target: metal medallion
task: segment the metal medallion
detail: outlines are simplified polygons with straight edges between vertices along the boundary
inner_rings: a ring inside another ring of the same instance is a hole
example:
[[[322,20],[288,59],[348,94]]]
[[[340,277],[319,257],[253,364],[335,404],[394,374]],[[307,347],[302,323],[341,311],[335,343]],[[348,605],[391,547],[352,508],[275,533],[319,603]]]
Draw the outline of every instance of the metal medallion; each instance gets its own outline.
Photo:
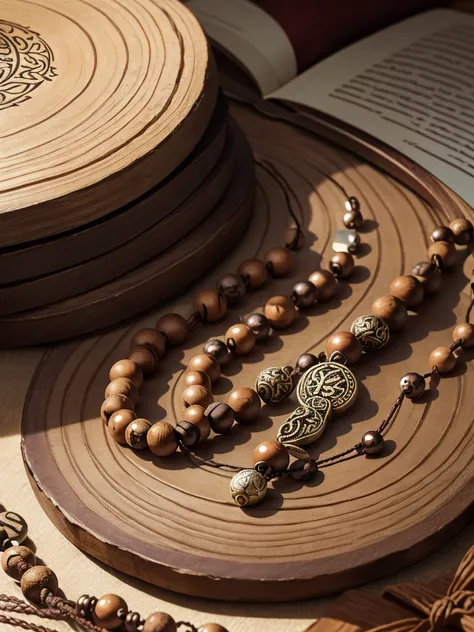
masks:
[[[301,405],[313,408],[319,404],[319,399],[322,398],[329,400],[334,414],[338,414],[348,409],[355,401],[358,391],[358,387],[356,379],[353,373],[346,366],[341,363],[332,361],[332,356],[329,361],[318,364],[307,371],[300,380],[297,390],[297,398]]]
[[[311,407],[302,405],[297,408],[280,427],[277,437],[277,440],[286,446],[292,445],[299,446],[308,444],[317,440],[322,434],[331,416],[332,408],[329,399],[321,397],[314,397],[312,401]]]
[[[372,314],[359,317],[355,320],[351,327],[351,331],[359,340],[362,346],[364,352],[368,352],[381,349],[389,340],[390,334],[388,325],[384,319]]]
[[[234,501],[238,506],[242,507],[259,503],[265,497],[267,490],[267,482],[264,476],[254,469],[243,469],[236,474],[232,479],[230,485],[230,490]]]
[[[288,397],[294,389],[295,381],[293,377],[293,367],[289,366],[283,367],[273,367],[266,369],[259,374],[256,383],[256,391],[264,403],[273,406],[278,404]]]

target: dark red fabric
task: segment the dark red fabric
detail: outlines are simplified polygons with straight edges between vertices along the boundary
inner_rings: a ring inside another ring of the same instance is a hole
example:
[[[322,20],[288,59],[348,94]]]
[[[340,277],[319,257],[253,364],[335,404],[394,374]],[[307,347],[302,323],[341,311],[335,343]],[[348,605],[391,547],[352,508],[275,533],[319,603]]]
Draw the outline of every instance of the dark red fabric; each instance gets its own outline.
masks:
[[[295,50],[299,71],[304,69],[346,45],[404,18],[426,9],[445,4],[442,0],[252,0],[278,21],[287,34]]]

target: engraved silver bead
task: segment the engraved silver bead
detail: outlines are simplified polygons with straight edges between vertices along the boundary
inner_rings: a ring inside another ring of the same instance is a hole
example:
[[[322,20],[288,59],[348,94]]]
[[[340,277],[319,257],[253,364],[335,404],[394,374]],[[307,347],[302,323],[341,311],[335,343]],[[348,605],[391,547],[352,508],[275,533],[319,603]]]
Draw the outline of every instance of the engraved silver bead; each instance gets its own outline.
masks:
[[[352,324],[351,331],[359,340],[362,346],[363,352],[368,352],[378,350],[387,344],[389,340],[390,334],[388,325],[385,320],[378,316],[371,314],[358,317]]]
[[[290,365],[283,367],[273,367],[266,369],[259,374],[256,383],[256,390],[259,396],[265,404],[272,406],[279,404],[290,395],[294,388],[295,382],[293,375],[293,369]]]
[[[237,473],[232,479],[230,485],[231,494],[235,504],[241,507],[257,504],[265,497],[267,490],[267,482],[264,476],[254,469],[244,469]]]

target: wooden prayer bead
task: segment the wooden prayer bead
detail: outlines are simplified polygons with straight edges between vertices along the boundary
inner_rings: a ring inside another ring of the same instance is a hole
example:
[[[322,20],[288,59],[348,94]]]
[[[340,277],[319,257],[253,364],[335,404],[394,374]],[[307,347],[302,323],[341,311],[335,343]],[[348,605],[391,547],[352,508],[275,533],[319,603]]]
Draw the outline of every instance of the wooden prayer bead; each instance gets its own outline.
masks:
[[[199,628],[198,632],[228,632],[227,628],[224,627],[219,624],[215,623],[208,623],[203,626]]]
[[[301,374],[303,373],[313,366],[315,366],[319,361],[317,357],[314,354],[306,353],[298,357],[295,368],[298,373]]]
[[[390,295],[377,298],[372,306],[371,312],[375,315],[380,317],[387,322],[391,331],[396,331],[401,329],[405,325],[407,318],[407,309],[404,303],[399,299]]]
[[[135,411],[123,409],[117,411],[110,416],[107,426],[110,434],[114,440],[123,445],[126,445],[126,430],[129,424],[136,419]]]
[[[202,319],[206,322],[216,322],[226,316],[227,312],[227,299],[225,295],[214,289],[208,289],[200,292],[196,297],[194,303],[194,308],[200,314]]]
[[[195,405],[199,405],[205,408],[211,404],[214,400],[212,394],[209,389],[203,386],[197,384],[188,387],[183,391],[182,396],[182,402],[185,407]]]
[[[209,421],[212,429],[216,433],[224,433],[231,429],[234,422],[234,413],[231,407],[227,404],[223,402],[214,402],[205,409],[204,413]]]
[[[456,358],[450,348],[445,346],[440,346],[435,349],[430,355],[430,359],[429,360],[431,368],[436,368],[440,374],[446,374],[451,372],[455,368],[456,364]]]
[[[208,438],[211,430],[211,425],[205,414],[205,410],[203,406],[197,405],[192,405],[185,409],[182,414],[182,420],[189,423],[196,425],[199,431],[199,441],[201,442]]]
[[[202,371],[192,370],[187,372],[185,375],[185,383],[187,387],[190,386],[199,385],[204,387],[209,390],[211,390],[211,381],[208,375]]]
[[[294,250],[301,250],[305,245],[305,237],[303,231],[299,229],[295,226],[290,226],[285,233],[284,240],[285,246]]]
[[[165,613],[161,612],[155,612],[148,616],[146,620],[143,628],[143,632],[177,632],[177,626],[174,619],[169,615]]]
[[[334,254],[329,263],[329,268],[332,274],[337,278],[344,278],[349,277],[353,270],[354,270],[355,264],[353,256],[347,252],[338,252]]]
[[[155,327],[157,331],[163,334],[170,345],[180,345],[187,339],[189,331],[188,324],[184,318],[180,315],[175,313],[171,313],[163,316],[158,320]]]
[[[337,351],[341,353],[346,357],[348,364],[352,364],[358,361],[362,354],[362,346],[358,338],[350,332],[342,331],[334,334],[327,340],[326,347],[326,354],[328,358],[332,355],[331,354]]]
[[[441,241],[449,242],[450,243],[454,243],[455,239],[455,236],[453,232],[449,227],[443,226],[437,226],[432,233],[430,238],[433,243]]]
[[[390,294],[404,302],[407,308],[411,308],[415,307],[421,303],[424,296],[423,287],[419,280],[414,275],[402,275],[395,278],[390,285]]]
[[[174,453],[177,449],[178,445],[175,430],[173,426],[167,422],[159,421],[152,425],[147,434],[147,443],[149,448],[152,453],[160,457],[168,456]]]
[[[248,387],[241,387],[233,390],[228,399],[228,403],[234,412],[234,416],[236,421],[243,424],[252,422],[258,415],[260,411],[260,399],[257,393],[252,389]]]
[[[96,625],[107,630],[115,630],[122,626],[123,622],[128,611],[128,608],[126,603],[120,596],[112,594],[108,594],[101,597],[98,601],[94,609],[93,620]]]
[[[147,434],[152,424],[147,420],[143,418],[138,418],[130,423],[125,430],[125,439],[127,444],[132,448],[137,450],[141,450],[147,448]]]
[[[126,396],[119,394],[115,394],[117,395],[112,395],[106,398],[102,404],[100,413],[102,418],[103,422],[107,424],[109,419],[112,414],[118,411],[123,409],[134,410],[132,402]]]
[[[282,247],[275,247],[266,252],[265,259],[265,263],[268,269],[274,277],[278,278],[289,274],[293,266],[293,254],[289,249]]]
[[[3,552],[1,559],[1,565],[4,572],[10,577],[19,582],[25,571],[28,570],[27,566],[34,566],[36,562],[36,558],[33,552],[27,547],[19,545],[21,546],[14,546],[7,549]]]
[[[110,381],[120,377],[126,377],[132,381],[137,389],[139,389],[143,382],[143,374],[141,368],[132,360],[126,358],[115,363],[110,369],[109,376]]]
[[[346,228],[351,229],[359,229],[363,224],[363,217],[360,210],[354,208],[345,212],[343,216],[343,222]]]
[[[268,300],[265,306],[264,311],[265,316],[273,327],[276,329],[284,329],[293,323],[296,313],[295,307],[293,302],[288,296],[274,296]]]
[[[227,345],[230,350],[238,355],[244,355],[250,352],[255,347],[255,336],[249,327],[242,323],[237,323],[228,329],[225,335],[225,340]]]
[[[244,322],[251,330],[255,334],[256,341],[260,341],[265,339],[269,336],[271,332],[271,328],[270,324],[268,320],[263,314],[259,313],[253,313],[245,317]]]
[[[138,345],[131,348],[129,354],[129,359],[133,360],[142,370],[144,376],[148,376],[153,374],[156,371],[158,362],[157,357],[151,347],[142,345]]]
[[[456,248],[454,244],[442,241],[433,243],[429,246],[427,253],[427,257],[430,262],[435,262],[436,258],[440,259],[443,267],[447,268],[451,267],[455,265],[457,261],[457,253]]]
[[[11,511],[0,512],[0,546],[7,540],[14,541],[20,544],[27,538],[28,532],[28,526],[23,517],[16,513]]]
[[[219,292],[225,296],[229,305],[236,305],[244,298],[246,291],[246,286],[241,276],[234,274],[224,274],[220,279],[217,285]]]
[[[106,398],[112,395],[121,394],[126,396],[131,401],[134,406],[136,406],[139,400],[139,394],[138,390],[133,383],[129,378],[120,377],[111,381],[106,388],[105,393],[105,398]]]
[[[442,276],[439,269],[432,263],[425,261],[427,262],[421,262],[413,266],[412,273],[421,283],[423,286],[425,296],[436,292],[440,289],[442,282]]]
[[[453,233],[454,233],[455,243],[459,245],[464,245],[468,243],[472,240],[474,232],[473,224],[465,218],[459,218],[452,221],[449,226]]]
[[[312,307],[317,301],[319,294],[319,290],[309,281],[300,281],[295,284],[291,294],[291,298],[294,304],[300,309],[304,309]]]
[[[255,290],[261,287],[266,281],[268,277],[268,272],[264,262],[258,259],[254,258],[252,259],[247,259],[240,263],[237,270],[237,274],[242,277],[242,278],[248,290]]]
[[[151,328],[145,328],[136,332],[132,338],[131,343],[131,348],[138,345],[151,347],[155,353],[158,359],[164,355],[166,350],[166,341],[163,335],[155,329]]]
[[[216,339],[210,339],[203,347],[203,352],[215,358],[218,362],[220,366],[226,365],[230,359],[231,355],[226,345],[222,340]]]
[[[44,594],[43,591],[46,593],[50,592],[56,595],[58,588],[58,581],[54,572],[48,566],[33,566],[24,573],[21,578],[20,585],[23,594],[26,599],[37,605],[41,605]]]
[[[452,337],[454,342],[458,340],[462,340],[462,348],[469,349],[474,347],[474,325],[470,323],[460,323],[454,328]]]
[[[188,370],[190,371],[194,370],[201,371],[207,374],[213,383],[221,377],[221,372],[219,364],[215,358],[207,354],[199,354],[190,359],[188,366]]]
[[[312,273],[308,280],[314,284],[319,291],[319,300],[327,300],[334,296],[336,292],[337,288],[337,281],[333,273],[329,271],[325,270],[319,270]]]
[[[261,461],[265,461],[270,466],[273,473],[277,473],[282,472],[287,469],[289,462],[289,453],[285,446],[280,442],[276,440],[271,440],[260,443],[253,451],[253,459],[254,465]]]

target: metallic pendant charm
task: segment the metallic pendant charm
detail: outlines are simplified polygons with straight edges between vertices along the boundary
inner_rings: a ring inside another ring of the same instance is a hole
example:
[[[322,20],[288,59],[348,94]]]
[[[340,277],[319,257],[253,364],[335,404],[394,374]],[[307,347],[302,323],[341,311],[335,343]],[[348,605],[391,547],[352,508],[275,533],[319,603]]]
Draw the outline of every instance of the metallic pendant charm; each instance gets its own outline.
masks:
[[[308,444],[317,440],[322,434],[331,416],[331,404],[328,399],[321,397],[313,397],[311,407],[305,406],[299,406],[287,419],[280,428],[276,439],[286,446],[293,445],[299,446]]]
[[[344,252],[355,253],[357,249],[360,244],[360,237],[358,233],[355,229],[341,229],[336,231],[335,239],[333,243],[332,247],[335,252]]]
[[[328,361],[320,363],[311,368],[304,374],[299,383],[297,389],[297,398],[301,405],[313,408],[320,398],[329,400],[334,414],[338,414],[343,412],[349,408],[355,401],[358,391],[358,387],[356,379],[352,371],[341,363],[334,361],[334,355],[332,355]]]
[[[272,367],[265,370],[260,373],[256,382],[256,391],[264,403],[273,406],[280,403],[290,395],[294,388],[296,381],[292,374],[294,372],[293,367],[289,366],[283,367]]]
[[[254,469],[244,469],[237,473],[232,479],[230,485],[230,489],[234,502],[241,507],[257,504],[265,497],[267,490],[267,482],[264,476]]]
[[[387,344],[390,335],[388,325],[384,319],[372,314],[359,317],[355,320],[351,327],[351,331],[359,340],[362,346],[364,352],[378,350]]]

